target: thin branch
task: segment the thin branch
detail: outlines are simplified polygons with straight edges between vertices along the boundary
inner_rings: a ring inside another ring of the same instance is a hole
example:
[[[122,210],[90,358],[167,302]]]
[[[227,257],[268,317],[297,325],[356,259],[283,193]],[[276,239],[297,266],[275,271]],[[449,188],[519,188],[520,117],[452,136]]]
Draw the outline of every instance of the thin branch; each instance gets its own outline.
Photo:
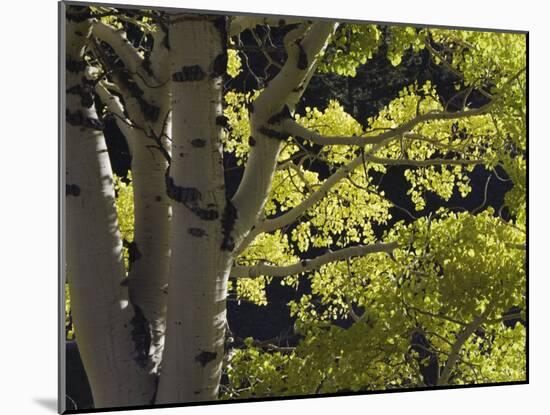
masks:
[[[125,137],[131,154],[133,152],[134,144],[132,140],[132,130],[137,127],[126,117],[124,107],[120,99],[115,95],[111,94],[103,81],[96,83],[95,90],[101,100],[109,112],[115,116],[115,120],[117,125]]]
[[[362,256],[373,253],[384,252],[388,253],[399,247],[395,241],[391,243],[377,243],[370,245],[363,245],[346,248],[335,251],[330,251],[313,259],[303,260],[297,263],[285,266],[273,266],[260,263],[252,266],[234,266],[230,274],[230,278],[252,278],[260,276],[270,276],[280,278],[317,269],[323,265],[328,263],[353,257]]]
[[[485,323],[490,325],[495,324],[502,323],[506,321],[517,319],[523,319],[524,317],[523,313],[522,312],[518,312],[518,313],[507,314],[503,314],[501,318],[497,319],[490,320],[486,320]]]
[[[242,252],[255,237],[260,233],[269,232],[279,229],[296,221],[312,207],[324,198],[332,188],[362,164],[364,155],[360,155],[345,165],[340,167],[330,176],[312,193],[298,205],[276,218],[263,220],[252,230],[248,234],[239,247],[239,252]],[[383,142],[371,149],[368,154],[374,153],[387,143]]]
[[[448,345],[452,347],[453,345],[453,343],[444,337],[435,332],[425,330],[425,333],[428,335],[433,336],[437,338],[442,341]]]
[[[251,30],[252,35],[258,45],[259,49],[264,56],[268,62],[268,64],[264,69],[264,78],[267,79],[267,69],[268,71],[270,65],[272,65],[280,69],[283,68],[281,64],[273,60],[273,59],[266,50],[267,48],[262,41],[258,36],[255,31],[256,30]]]
[[[482,203],[477,207],[471,211],[471,214],[474,214],[481,210],[486,205],[488,198],[488,189],[491,178],[491,176],[489,175],[486,181],[484,191],[484,199]]]
[[[467,326],[467,324],[461,321],[445,315],[443,314],[437,314],[426,311],[413,306],[411,306],[405,303],[405,307],[414,311],[420,314],[439,319],[448,321],[452,323],[457,324],[461,326]]]
[[[456,112],[434,111],[418,116],[396,128],[374,136],[325,136],[304,127],[292,119],[288,119],[282,122],[282,132],[301,137],[316,144],[323,145],[348,145],[361,146],[377,144],[394,137],[400,136],[408,132],[418,125],[430,121],[446,120],[457,119],[486,114],[495,101],[491,102],[479,108]]]
[[[464,79],[464,74],[453,67],[447,60],[443,55],[434,49],[429,40],[425,40],[425,45],[428,50],[432,55],[436,56],[447,69],[461,79]],[[492,99],[494,96],[484,89],[479,87],[478,91],[487,98]],[[473,90],[473,86],[471,86],[467,95],[464,99],[464,102],[466,101],[467,97]],[[464,103],[463,105],[464,108]]]
[[[360,316],[357,314],[353,308],[353,304],[352,303],[347,296],[344,296],[347,305],[349,309],[349,314],[354,321],[355,323],[359,322],[365,317],[366,313],[364,313]],[[351,270],[350,259],[351,258],[346,258],[346,262],[348,274],[348,276],[351,280],[353,276],[353,274]]]
[[[390,165],[410,166],[415,167],[422,167],[440,165],[477,165],[482,163],[482,160],[468,160],[446,159],[437,158],[435,159],[420,160],[400,159],[393,159],[383,158],[371,156],[366,156],[366,158],[369,162],[377,164]]]
[[[470,337],[483,323],[492,311],[493,307],[490,304],[481,315],[475,317],[472,322],[465,326],[462,331],[457,337],[456,341],[451,349],[451,351],[438,380],[437,385],[444,385],[448,383],[453,368],[458,360],[460,360],[460,352],[463,346]]]

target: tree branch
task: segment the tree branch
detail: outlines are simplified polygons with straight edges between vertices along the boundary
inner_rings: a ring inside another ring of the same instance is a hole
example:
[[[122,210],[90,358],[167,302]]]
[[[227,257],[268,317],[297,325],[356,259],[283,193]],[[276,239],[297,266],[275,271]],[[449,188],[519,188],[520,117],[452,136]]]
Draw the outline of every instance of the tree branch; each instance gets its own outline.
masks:
[[[96,85],[95,90],[101,100],[107,108],[109,112],[115,115],[117,125],[126,138],[131,153],[133,153],[133,143],[131,139],[133,127],[131,121],[126,117],[123,105],[119,98],[109,92],[104,82],[98,82]]]
[[[464,327],[468,325],[467,324],[463,322],[448,316],[444,314],[437,314],[426,311],[416,307],[412,306],[409,305],[404,302],[405,307],[409,309],[413,310],[418,313],[424,315],[434,318],[441,319]]]
[[[288,57],[283,67],[255,101],[255,105],[264,112],[265,119],[281,110],[295,90],[301,88],[305,88],[305,82],[311,72],[316,66],[319,53],[325,48],[329,38],[335,30],[337,24],[328,22],[315,22],[309,28],[307,24],[303,24],[292,30],[285,36],[284,43]]]
[[[381,157],[367,156],[365,154],[365,159],[372,163],[378,164],[389,165],[397,165],[417,167],[422,167],[438,165],[477,165],[483,162],[480,160],[468,160],[446,159],[439,158],[433,159],[421,160],[399,159],[379,158]]]
[[[144,76],[147,80],[147,75],[143,69],[143,64],[144,60],[134,46],[127,40],[126,33],[100,21],[95,21],[92,25],[92,34],[102,41],[110,45],[123,62],[127,70],[133,73],[139,72],[139,76]]]
[[[346,145],[361,146],[377,144],[394,137],[400,136],[408,132],[418,125],[425,122],[432,121],[457,119],[462,118],[485,114],[490,109],[494,102],[494,100],[479,108],[462,111],[453,112],[435,111],[420,115],[405,123],[399,127],[376,135],[363,137],[359,136],[325,136],[304,127],[292,119],[286,119],[281,124],[281,132],[297,137],[301,137],[316,144],[323,145]]]
[[[317,269],[323,265],[328,263],[353,257],[362,256],[373,253],[384,252],[388,253],[399,247],[395,241],[391,243],[377,243],[370,245],[363,245],[346,248],[335,251],[330,251],[313,259],[303,260],[297,263],[285,266],[274,266],[261,263],[251,266],[234,266],[230,274],[230,278],[252,278],[260,276],[269,276],[282,278],[287,276]]]
[[[308,210],[324,198],[333,187],[357,168],[362,165],[364,157],[369,156],[366,154],[358,156],[347,164],[341,167],[329,177],[312,193],[303,201],[298,205],[278,217],[271,219],[267,219],[260,223],[254,228],[243,242],[243,248],[255,238],[259,234],[265,232],[270,232],[281,228],[294,222]],[[387,142],[383,142],[371,149],[370,154],[374,153],[380,149]]]
[[[448,384],[452,369],[453,369],[457,361],[460,360],[460,351],[463,346],[470,337],[486,319],[492,311],[492,305],[489,305],[485,311],[480,315],[475,317],[472,322],[465,326],[462,331],[457,337],[456,341],[451,349],[451,351],[439,378],[436,384],[439,386]]]

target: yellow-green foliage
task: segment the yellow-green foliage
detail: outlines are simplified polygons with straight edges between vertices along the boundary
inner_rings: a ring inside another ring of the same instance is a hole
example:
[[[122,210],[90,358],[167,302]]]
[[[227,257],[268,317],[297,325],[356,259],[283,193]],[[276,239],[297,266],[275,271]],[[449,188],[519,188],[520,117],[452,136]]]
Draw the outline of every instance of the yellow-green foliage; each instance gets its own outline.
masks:
[[[253,93],[242,93],[234,91],[228,91],[224,96],[225,105],[224,114],[228,120],[229,130],[224,130],[222,137],[222,142],[224,146],[224,151],[231,152],[236,156],[238,165],[242,165],[246,161],[249,148],[248,140],[250,136],[250,128],[248,112],[246,105],[252,102],[258,96],[259,92]]]
[[[306,277],[312,290],[289,303],[290,313],[296,320],[294,330],[304,337],[292,350],[265,350],[249,339],[245,348],[236,351],[227,369],[230,383],[223,397],[238,398],[322,393],[343,390],[379,390],[423,385],[418,352],[411,350],[411,334],[421,328],[441,367],[445,364],[462,329],[484,314],[483,322],[458,350],[458,361],[451,371],[450,384],[462,384],[525,380],[525,325],[505,326],[501,316],[515,306],[525,311],[526,289],[525,221],[526,217],[526,159],[525,36],[401,27],[387,30],[388,58],[397,66],[406,50],[423,50],[427,41],[437,42],[448,62],[432,55],[436,64],[449,65],[462,74],[467,86],[483,87],[495,100],[485,114],[420,123],[403,135],[394,138],[374,155],[383,159],[423,161],[446,158],[474,161],[487,169],[503,168],[514,187],[505,195],[505,204],[513,218],[506,222],[491,207],[478,213],[458,213],[443,209],[406,224],[400,221],[387,230],[381,240],[400,244],[391,254],[381,253],[326,264],[316,271],[282,278],[281,283],[295,288]],[[295,261],[311,248],[343,247],[379,241],[372,226],[389,224],[393,206],[370,173],[387,173],[387,166],[367,160],[337,184],[292,226],[287,237],[279,232],[262,237],[238,258],[237,264],[252,265],[258,261],[281,266]],[[396,128],[420,115],[446,111],[433,85],[428,83],[407,85],[394,100],[361,126],[335,99],[324,108],[306,108],[304,114],[294,114],[296,122],[325,136],[375,136]],[[317,173],[309,170],[304,160],[317,158],[327,164],[331,173],[362,154],[358,146],[324,146],[313,156],[306,154],[295,167],[282,166],[276,173],[264,214],[270,218],[297,206],[324,183]],[[473,165],[406,166],[404,174],[411,188],[404,189],[419,212],[425,207],[425,196],[428,191],[447,201],[456,194],[466,197],[471,191],[468,173],[473,172]],[[339,31],[332,40],[336,52],[326,52],[320,69],[353,77],[357,65],[369,59],[376,50],[381,35],[369,26]],[[235,130],[228,145],[244,162],[249,128],[244,94],[228,94]],[[242,280],[240,295],[265,305],[265,286],[270,281],[263,276],[259,281]],[[300,146],[290,138],[279,161],[313,148],[308,142]],[[346,57],[341,51],[351,47],[355,53]],[[467,99],[463,111],[469,111]],[[347,320],[349,328],[340,327]]]
[[[332,47],[324,55],[320,63],[319,68],[320,72],[333,72],[343,76],[348,76],[355,77],[357,67],[366,63],[368,59],[371,59],[378,49],[381,36],[380,30],[377,25],[357,24],[342,24],[333,37],[331,43]]]
[[[489,307],[491,311],[482,327],[486,336],[493,339],[490,343],[482,342],[478,335],[471,336],[463,346],[455,373],[461,373],[455,383],[482,383],[525,379],[525,327],[519,324],[512,328],[505,328],[499,316],[515,305],[525,308],[525,250],[510,248],[510,244],[525,241],[522,232],[496,218],[492,209],[475,216],[468,213],[456,214],[442,210],[431,220],[424,218],[408,226],[397,225],[387,238],[400,240],[403,247],[391,255],[379,254],[328,264],[310,276],[312,293],[303,295],[300,301],[290,303],[291,314],[297,317],[296,329],[306,337],[291,353],[264,352],[254,347],[237,352],[228,371],[237,388],[229,393],[227,397],[275,396],[289,394],[306,394],[337,391],[343,387],[355,390],[388,389],[421,383],[417,360],[410,348],[411,333],[419,326],[423,328],[441,363],[446,361],[461,325],[451,321],[469,323]],[[330,324],[337,320],[349,318],[352,312],[361,319],[346,330]]]
[[[233,49],[228,49],[228,56],[227,73],[233,78],[237,76],[242,70],[242,63],[237,51]]]
[[[526,44],[524,35],[452,30],[346,24],[339,27],[316,69],[354,77],[358,66],[366,63],[382,46],[387,48],[387,58],[396,67],[408,51],[419,52],[429,44],[442,53],[430,56],[433,61],[454,71],[465,85],[494,100],[492,106],[483,114],[421,123],[383,143],[383,147],[372,154],[373,146],[326,145],[321,147],[292,136],[282,144],[272,185],[262,216],[270,220],[300,205],[324,183],[325,178],[311,167],[311,161],[320,160],[331,174],[361,156],[364,161],[335,185],[313,206],[286,228],[258,236],[235,260],[235,265],[250,266],[260,263],[276,266],[295,264],[315,248],[319,251],[380,242],[397,242],[399,247],[390,253],[379,253],[328,263],[316,270],[279,279],[263,276],[230,281],[228,294],[262,307],[268,304],[265,287],[274,283],[296,288],[305,279],[310,290],[288,303],[290,314],[296,320],[294,332],[302,336],[296,348],[264,348],[247,338],[243,347],[235,351],[226,369],[230,381],[222,397],[239,398],[387,389],[423,386],[418,352],[411,349],[411,335],[421,329],[441,367],[445,364],[463,328],[484,315],[484,321],[459,349],[449,383],[460,384],[525,380],[525,325],[507,327],[501,317],[514,306],[526,310],[526,232]],[[440,209],[408,223],[391,221],[395,206],[380,188],[379,176],[388,172],[387,164],[411,163],[402,169],[410,188],[402,189],[418,211],[424,211],[428,191],[447,201],[457,193],[466,198],[472,190],[469,176],[474,166],[450,165],[419,166],[419,162],[446,159],[474,161],[488,170],[503,170],[513,186],[503,199],[512,219],[505,221],[491,208],[476,213]],[[447,111],[433,84],[412,82],[375,115],[366,120],[355,120],[337,100],[330,100],[325,108],[306,107],[304,112],[292,115],[299,124],[325,136],[373,137],[396,129],[419,116]],[[224,93],[224,112],[230,126],[222,132],[223,151],[232,153],[241,167],[247,162],[251,132],[248,108],[261,91],[239,92],[230,90]],[[133,241],[133,193],[130,175],[127,181],[115,176],[116,205],[122,238]],[[229,47],[227,73],[233,78],[243,71],[238,51]],[[145,33],[157,30],[154,21],[145,18],[135,22]],[[118,17],[103,17],[103,21],[116,27],[122,26]],[[462,95],[458,100],[464,103],[462,111],[469,111],[469,100]],[[372,161],[368,156],[389,159],[387,163]],[[67,295],[66,313],[71,308]]]
[[[66,336],[66,340],[73,340],[74,338],[74,326],[71,325],[70,314],[71,307],[70,296],[69,284],[67,282],[65,285],[65,324]]]
[[[134,238],[134,205],[132,179],[131,172],[128,172],[128,177],[127,179],[128,183],[124,181],[118,176],[114,175],[114,183],[116,194],[116,207],[118,218],[119,226],[122,238],[128,242],[132,242]],[[123,254],[126,268],[128,271],[128,249],[123,246]]]
[[[412,47],[414,52],[417,52],[425,48],[426,31],[417,29],[413,27],[392,26],[388,28],[388,37],[387,41],[388,45],[388,49],[387,56],[394,67],[401,63],[403,54]]]

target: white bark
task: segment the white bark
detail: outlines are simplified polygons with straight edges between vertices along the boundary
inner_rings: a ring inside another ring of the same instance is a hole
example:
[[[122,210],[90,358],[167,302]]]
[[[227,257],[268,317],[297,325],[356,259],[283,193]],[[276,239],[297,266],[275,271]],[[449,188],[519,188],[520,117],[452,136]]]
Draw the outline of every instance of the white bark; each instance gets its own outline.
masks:
[[[168,165],[169,148],[167,139],[163,136],[170,128],[169,118],[167,118],[168,97],[166,89],[155,91],[149,91],[149,102],[158,105],[160,109],[158,118],[152,122],[146,119],[137,101],[126,93],[127,110],[135,127],[126,130],[126,137],[132,152],[132,179],[134,195],[134,239],[130,247],[132,252],[128,280],[130,299],[133,305],[142,311],[150,333],[151,343],[147,352],[151,362],[150,371],[157,373],[160,364],[164,342],[166,307],[166,297],[161,288],[167,284],[170,252],[169,241],[169,234],[171,215],[170,203],[164,191],[165,185],[165,175]]]
[[[224,240],[223,227],[230,225],[226,209],[221,141],[221,127],[216,124],[216,117],[222,116],[222,79],[215,66],[226,52],[224,27],[208,16],[189,16],[172,23],[170,30],[172,84],[172,160],[167,181],[167,192],[172,202],[173,215],[170,236],[171,253],[166,328],[166,341],[156,402],[160,404],[210,400],[217,399],[222,364],[226,317],[226,296],[230,252],[221,248],[230,241]]]
[[[130,119],[128,119],[124,113],[124,107],[118,96],[112,95],[107,88],[104,82],[99,82],[95,88],[97,94],[109,112],[115,116],[115,120],[118,127],[126,139],[130,152],[133,153],[133,140],[127,138],[134,134],[134,128]]]
[[[132,170],[134,197],[134,239],[130,246],[130,268],[127,280],[131,304],[143,314],[143,327],[148,340],[142,343],[144,356],[149,360],[148,366],[151,373],[157,373],[161,363],[164,340],[166,309],[166,297],[161,288],[166,285],[170,253],[168,240],[171,214],[170,203],[164,192],[166,172],[170,150],[167,135],[170,131],[168,71],[165,66],[151,63],[152,74],[146,72],[143,59],[126,39],[124,34],[100,22],[95,22],[93,26],[93,34],[111,45],[124,62],[134,81],[139,84],[143,94],[137,95],[128,89],[119,76],[114,75],[119,92],[124,98],[125,108],[117,96],[111,94],[102,82],[95,88],[110,112],[114,115],[118,126],[125,136],[132,155]],[[164,57],[168,52],[164,44],[159,41],[154,45],[153,51],[156,60]],[[143,112],[150,107],[157,110]],[[127,119],[124,110],[129,115]]]
[[[168,282],[168,270],[170,254],[169,241],[169,234],[171,215],[170,203],[164,191],[165,183],[165,175],[168,163],[160,152],[146,148],[151,139],[145,138],[140,130],[135,130],[132,160],[132,171],[134,198],[134,240],[130,248],[134,251],[128,275],[129,283],[129,294],[133,305],[142,311],[149,327],[151,338],[150,348],[148,353],[152,362],[152,371],[156,373],[161,362],[164,339],[166,311],[166,296],[161,289]]]
[[[147,374],[136,351],[136,338],[132,334],[136,321],[133,307],[129,304],[127,289],[120,285],[125,274],[122,259],[122,244],[118,227],[111,167],[103,134],[98,128],[99,124],[84,78],[84,66],[81,54],[89,27],[89,21],[79,22],[67,19],[67,120],[66,127],[67,171],[66,177],[67,191],[66,203],[67,221],[67,271],[70,289],[72,313],[78,345],[92,391],[95,408],[150,404],[154,391],[154,379]],[[79,13],[80,8],[69,8],[70,13]]]

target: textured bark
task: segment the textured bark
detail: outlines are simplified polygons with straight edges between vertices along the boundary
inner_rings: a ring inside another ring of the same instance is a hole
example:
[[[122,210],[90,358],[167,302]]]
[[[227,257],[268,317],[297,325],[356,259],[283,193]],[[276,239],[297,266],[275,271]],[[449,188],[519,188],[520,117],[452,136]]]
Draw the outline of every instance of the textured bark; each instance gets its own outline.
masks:
[[[130,298],[133,304],[141,309],[149,327],[151,338],[150,348],[148,352],[153,365],[152,370],[156,372],[160,364],[164,342],[164,337],[166,310],[166,296],[162,289],[167,283],[168,268],[170,255],[169,243],[168,239],[171,213],[169,201],[164,192],[164,182],[167,163],[160,154],[148,151],[143,144],[136,144],[132,157],[132,170],[134,197],[134,213],[135,217],[133,250],[135,250],[129,273],[129,288]],[[146,141],[142,136],[141,141]]]
[[[221,144],[220,139],[221,127],[216,124],[216,117],[222,116],[222,74],[225,70],[226,37],[225,32],[225,18],[191,15],[174,19],[170,29],[172,84],[172,162],[166,177],[167,195],[171,198],[173,213],[170,235],[171,256],[168,289],[168,308],[166,324],[166,341],[156,403],[169,403],[212,400],[217,398],[220,379],[226,318],[226,299],[229,251],[222,249],[225,243],[224,232],[230,207],[226,208]]]
[[[86,338],[82,352],[85,368],[88,343],[103,341],[102,336],[127,348],[118,350],[112,360],[132,373],[111,373],[112,379],[104,382],[112,391],[103,401],[128,399],[120,404],[175,403],[217,399],[222,364],[226,319],[227,280],[239,242],[258,221],[269,192],[282,138],[274,132],[293,107],[310,78],[315,66],[315,57],[324,47],[334,24],[302,24],[288,34],[284,42],[289,58],[280,73],[258,99],[256,111],[251,116],[252,130],[258,144],[252,149],[243,180],[233,201],[226,200],[221,142],[222,83],[227,63],[227,20],[223,16],[173,15],[168,38],[155,44],[164,46],[152,52],[149,62],[134,51],[123,35],[100,23],[94,24],[94,34],[112,46],[131,73],[138,72],[135,84],[128,84],[124,74],[113,74],[123,101],[110,94],[105,84],[97,89],[127,137],[132,153],[132,168],[134,188],[135,232],[128,283],[129,293],[120,285],[123,275],[120,238],[114,207],[112,176],[102,134],[96,131],[94,136],[102,156],[100,178],[92,197],[102,198],[110,223],[88,225],[102,210],[75,213],[75,217],[92,231],[108,230],[101,245],[112,255],[111,262],[103,267],[112,282],[105,295],[109,305],[122,304],[103,321],[101,315],[98,321],[103,325],[97,339]],[[101,379],[110,365],[95,362],[89,369],[102,372],[89,376],[94,391],[94,378]],[[81,297],[90,291],[106,289],[91,283],[80,291]],[[171,106],[171,150],[164,135],[170,128],[168,112]],[[90,181],[96,171],[82,169],[77,171]],[[68,159],[78,163],[81,148],[67,155]],[[132,327],[130,334],[118,332],[119,322],[122,328]],[[159,65],[160,56],[169,59],[170,65]],[[167,280],[168,284],[168,300],[161,290]],[[77,193],[82,189],[76,185],[67,189]],[[127,383],[134,390],[120,391]],[[158,389],[153,384],[159,371]],[[76,293],[77,302],[87,303]],[[159,73],[168,66],[171,73]],[[90,313],[89,325],[95,322]]]
[[[125,274],[122,259],[122,246],[115,207],[115,198],[111,167],[100,122],[94,109],[91,88],[84,77],[86,68],[81,55],[89,28],[84,8],[70,7],[67,17],[67,101],[66,142],[67,156],[66,192],[67,232],[66,236],[67,256],[67,274],[69,278],[72,312],[76,336],[83,363],[91,386],[95,407],[110,407],[146,404],[150,403],[154,392],[154,380],[143,368],[136,350],[135,324],[137,314],[129,303],[127,289],[120,285]]]
[[[142,313],[141,328],[145,333],[141,351],[143,358],[148,360],[149,371],[158,373],[163,350],[166,312],[166,296],[163,291],[167,278],[170,252],[168,242],[171,213],[170,204],[164,192],[166,172],[170,150],[168,135],[170,131],[169,102],[169,66],[160,64],[167,54],[166,46],[158,40],[151,56],[155,60],[148,64],[121,34],[112,28],[100,22],[93,24],[93,34],[111,45],[130,72],[112,75],[117,82],[117,88],[124,100],[124,107],[116,95],[112,95],[103,83],[96,88],[101,99],[115,118],[118,126],[125,136],[132,155],[132,173],[134,197],[134,239],[130,245],[130,269],[127,277],[131,304]],[[130,86],[126,77],[138,70],[139,75],[131,78],[137,83]]]
[[[143,323],[150,339],[149,343],[142,345],[146,348],[143,352],[149,360],[149,370],[154,373],[158,372],[163,352],[166,311],[166,296],[162,289],[167,283],[170,253],[169,242],[169,233],[171,217],[171,210],[169,200],[164,191],[165,185],[165,174],[168,167],[168,161],[162,151],[158,149],[159,143],[169,153],[167,139],[162,136],[170,127],[169,119],[166,114],[168,91],[160,90],[153,98],[149,95],[148,102],[160,108],[158,120],[148,123],[136,102],[129,98],[127,108],[129,115],[141,128],[134,127],[126,137],[132,150],[132,177],[134,196],[134,239],[130,247],[131,252],[128,279],[129,294],[131,303],[142,312],[144,319]]]

